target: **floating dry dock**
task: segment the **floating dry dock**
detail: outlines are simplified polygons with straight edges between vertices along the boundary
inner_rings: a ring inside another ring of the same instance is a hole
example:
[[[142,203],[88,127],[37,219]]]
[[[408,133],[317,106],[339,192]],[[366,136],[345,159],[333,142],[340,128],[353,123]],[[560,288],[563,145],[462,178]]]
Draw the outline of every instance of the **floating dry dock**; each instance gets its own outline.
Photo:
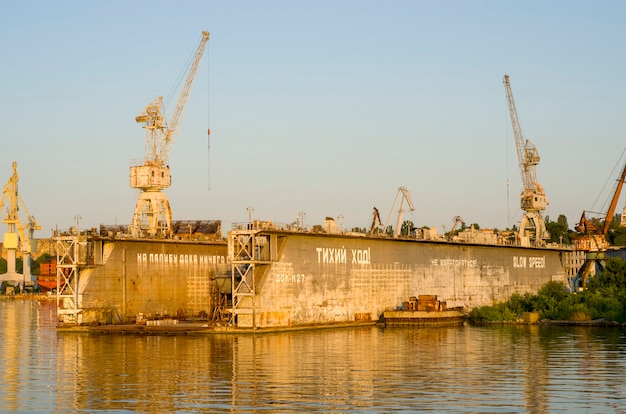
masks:
[[[258,221],[233,226],[226,241],[191,231],[183,232],[173,240],[141,240],[118,236],[110,230],[99,234],[59,237],[59,243],[67,243],[68,254],[58,256],[63,288],[58,295],[60,317],[64,327],[75,325],[135,324],[140,315],[148,320],[168,317],[182,320],[201,317],[214,326],[235,330],[260,330],[375,323],[384,312],[397,309],[415,292],[427,292],[446,302],[449,307],[468,309],[508,299],[514,293],[536,292],[546,282],[554,280],[565,281],[573,271],[572,250],[565,248],[540,248],[425,239],[416,234],[409,237],[372,236],[339,230],[332,219],[327,219],[324,225],[305,228]],[[74,259],[71,243],[76,243],[79,260]]]

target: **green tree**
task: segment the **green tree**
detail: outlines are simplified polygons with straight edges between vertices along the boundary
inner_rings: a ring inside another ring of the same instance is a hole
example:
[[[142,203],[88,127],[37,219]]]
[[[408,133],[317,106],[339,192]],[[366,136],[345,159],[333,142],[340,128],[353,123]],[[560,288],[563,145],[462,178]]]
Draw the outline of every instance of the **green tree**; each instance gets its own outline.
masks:
[[[43,253],[35,260],[33,262],[31,266],[31,273],[37,275],[41,274],[40,273],[40,264],[44,263],[48,263],[54,260],[54,256],[51,255],[47,253]]]
[[[410,235],[411,231],[414,227],[414,223],[411,221],[407,220],[402,223],[401,231],[401,235],[406,237]]]
[[[550,281],[541,287],[532,300],[534,309],[541,313],[544,318],[551,319],[563,319],[562,303],[570,294],[565,288],[564,283],[557,281]]]
[[[3,274],[7,272],[8,268],[8,264],[6,259],[2,258],[0,258],[0,274]],[[15,269],[17,273],[22,273],[23,271],[23,262],[22,258],[16,258],[15,265]]]
[[[572,233],[569,229],[567,219],[565,215],[561,214],[558,217],[556,222],[551,221],[548,215],[545,221],[547,231],[549,232],[550,236],[549,242],[556,243],[571,244],[571,239]]]
[[[609,231],[607,238],[610,244],[614,246],[626,246],[626,227],[620,227],[622,226],[614,228],[616,229]]]
[[[589,279],[587,285],[588,290],[593,291],[607,288],[611,288],[619,290],[624,290],[626,293],[626,263],[624,260],[617,258],[609,258],[603,271],[597,275]]]

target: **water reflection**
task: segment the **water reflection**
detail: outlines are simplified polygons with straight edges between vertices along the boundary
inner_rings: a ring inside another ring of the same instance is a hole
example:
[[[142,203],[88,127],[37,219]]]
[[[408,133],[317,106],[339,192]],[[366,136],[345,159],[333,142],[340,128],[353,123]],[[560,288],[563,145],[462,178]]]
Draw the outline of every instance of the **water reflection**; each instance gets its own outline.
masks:
[[[53,395],[53,390],[56,379],[56,373],[53,361],[56,337],[54,319],[56,312],[56,302],[48,301],[14,300],[0,300],[0,350],[2,371],[0,379],[0,403],[4,410],[11,411],[22,411],[26,405],[33,411],[49,411],[49,406],[46,401]],[[39,397],[44,397],[42,402]]]
[[[343,411],[551,412],[562,410],[601,412],[620,411],[626,399],[626,331],[621,329],[522,326],[458,327],[406,329],[351,328],[254,335],[144,336],[55,334],[53,307],[34,301],[1,301],[0,312],[2,324],[0,350],[4,356],[0,390],[0,401],[9,411],[69,411],[128,410],[147,412],[191,410],[200,411]]]

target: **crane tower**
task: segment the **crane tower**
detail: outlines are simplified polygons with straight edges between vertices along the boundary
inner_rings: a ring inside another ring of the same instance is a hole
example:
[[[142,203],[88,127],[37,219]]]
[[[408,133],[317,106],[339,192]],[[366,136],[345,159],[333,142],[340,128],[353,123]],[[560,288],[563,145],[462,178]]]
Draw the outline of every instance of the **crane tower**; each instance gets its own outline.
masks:
[[[505,73],[503,81],[506,93],[513,132],[515,140],[523,187],[520,197],[520,207],[524,211],[519,230],[519,235],[522,245],[542,246],[549,237],[542,214],[548,203],[543,187],[537,182],[536,173],[536,167],[540,161],[540,157],[536,147],[528,140],[524,140],[509,80],[509,76]]]
[[[131,234],[135,237],[147,236],[154,237],[167,237],[171,236],[172,214],[169,202],[166,195],[162,191],[171,185],[170,169],[167,160],[182,120],[184,111],[204,50],[209,39],[209,32],[203,30],[201,40],[196,52],[172,115],[168,123],[163,104],[163,97],[159,96],[145,107],[144,111],[135,118],[137,123],[142,123],[146,132],[145,157],[141,165],[130,166],[130,187],[142,190],[138,199],[130,228]]]

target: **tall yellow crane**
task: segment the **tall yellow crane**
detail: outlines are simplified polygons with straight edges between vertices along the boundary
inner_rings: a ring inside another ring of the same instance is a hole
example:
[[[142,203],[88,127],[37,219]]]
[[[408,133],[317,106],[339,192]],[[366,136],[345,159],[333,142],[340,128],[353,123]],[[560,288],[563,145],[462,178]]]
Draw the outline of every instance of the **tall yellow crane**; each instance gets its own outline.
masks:
[[[172,219],[172,214],[169,202],[166,195],[162,191],[171,185],[170,167],[167,163],[168,157],[174,143],[183,117],[184,111],[204,50],[209,39],[209,32],[203,31],[202,36],[175,108],[168,124],[163,104],[163,97],[159,96],[145,107],[144,111],[135,118],[137,123],[142,123],[146,132],[145,157],[143,164],[130,166],[130,187],[142,190],[137,202],[130,229],[133,237],[149,236],[167,237],[171,235]]]
[[[19,176],[17,170],[17,164],[14,160],[12,164],[12,175],[4,186],[0,200],[0,210],[2,210],[8,201],[6,216],[2,221],[8,225],[8,232],[4,234],[3,242],[3,246],[7,251],[7,273],[2,275],[2,279],[15,281],[30,278],[30,254],[36,252],[36,241],[34,238],[34,231],[41,229],[36,220],[28,211],[18,191],[18,186]],[[16,253],[19,246],[24,256],[24,265],[23,274],[18,276],[15,265]],[[28,224],[23,225],[19,216],[20,205],[26,214]],[[25,227],[28,229],[28,233],[23,232]]]
[[[536,147],[528,140],[524,140],[509,80],[509,75],[505,74],[503,81],[506,93],[513,132],[515,140],[523,187],[520,197],[520,207],[524,212],[520,223],[519,236],[522,245],[542,246],[549,237],[542,214],[548,205],[548,201],[543,188],[537,181],[536,168],[540,161],[540,157]]]

